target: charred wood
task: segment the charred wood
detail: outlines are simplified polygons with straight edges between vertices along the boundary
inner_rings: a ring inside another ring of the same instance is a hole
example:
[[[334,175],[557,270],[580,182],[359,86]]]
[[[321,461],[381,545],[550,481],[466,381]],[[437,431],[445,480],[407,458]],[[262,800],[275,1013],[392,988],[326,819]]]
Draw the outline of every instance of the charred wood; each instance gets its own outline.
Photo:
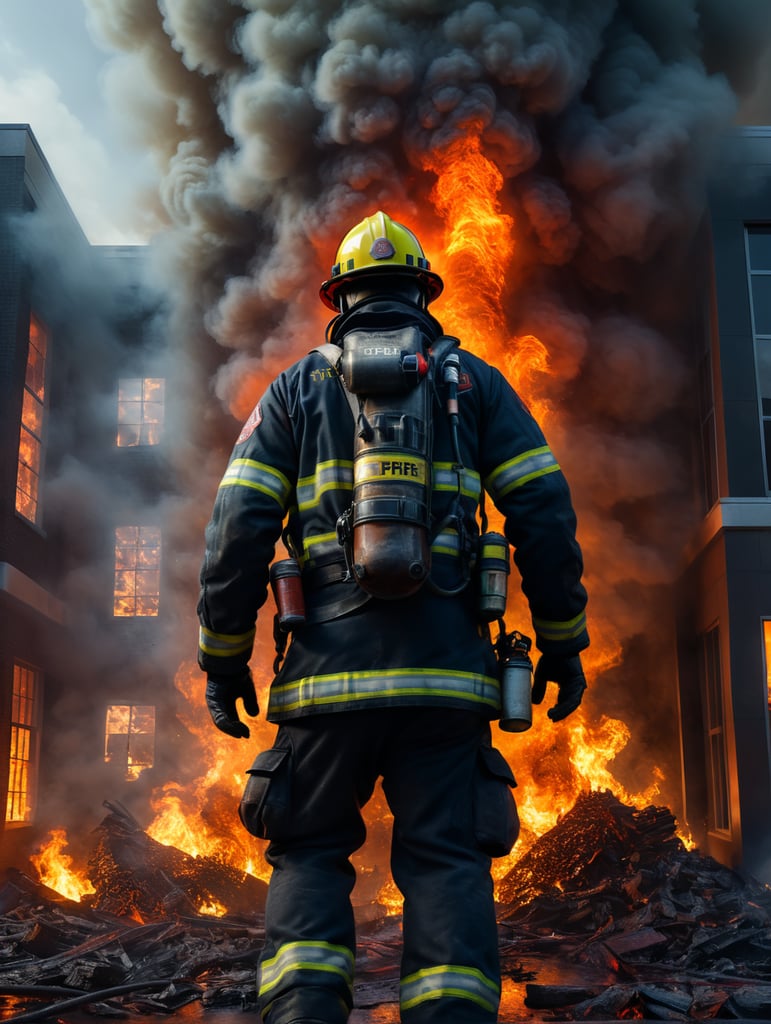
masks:
[[[249,914],[264,909],[267,887],[264,882],[209,857],[193,857],[177,849],[153,840],[126,809],[118,803],[105,802],[109,812],[96,830],[96,846],[89,860],[89,876],[96,892],[90,903],[96,908],[118,916],[133,916],[142,921],[178,915],[195,916],[199,907],[215,904],[228,912]]]

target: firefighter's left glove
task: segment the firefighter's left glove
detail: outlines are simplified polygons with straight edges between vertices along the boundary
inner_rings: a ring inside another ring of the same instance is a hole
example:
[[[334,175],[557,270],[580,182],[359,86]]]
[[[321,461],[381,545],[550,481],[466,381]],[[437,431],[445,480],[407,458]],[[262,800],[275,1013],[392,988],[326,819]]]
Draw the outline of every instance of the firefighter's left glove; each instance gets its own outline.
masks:
[[[259,707],[251,671],[246,667],[242,672],[229,676],[208,675],[205,694],[207,706],[213,722],[218,729],[235,738],[248,738],[250,734],[249,727],[240,720],[236,706],[237,700],[242,699],[244,711],[251,717],[258,717]]]
[[[558,684],[558,702],[547,712],[549,718],[555,722],[562,720],[576,710],[581,703],[587,685],[580,656],[564,657],[544,654],[540,657],[535,669],[532,691],[532,700],[534,704],[540,704],[544,698],[548,681]]]

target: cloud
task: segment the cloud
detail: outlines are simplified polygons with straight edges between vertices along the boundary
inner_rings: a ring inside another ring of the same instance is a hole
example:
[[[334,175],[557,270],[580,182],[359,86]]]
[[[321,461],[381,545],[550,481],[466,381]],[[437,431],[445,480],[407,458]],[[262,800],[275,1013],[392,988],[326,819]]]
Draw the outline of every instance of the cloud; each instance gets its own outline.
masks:
[[[13,79],[0,76],[0,122],[29,124],[49,163],[56,179],[87,237],[93,244],[133,244],[146,240],[137,230],[130,227],[131,210],[127,182],[116,178],[113,160],[103,145],[64,104],[57,83],[42,70],[26,70]]]

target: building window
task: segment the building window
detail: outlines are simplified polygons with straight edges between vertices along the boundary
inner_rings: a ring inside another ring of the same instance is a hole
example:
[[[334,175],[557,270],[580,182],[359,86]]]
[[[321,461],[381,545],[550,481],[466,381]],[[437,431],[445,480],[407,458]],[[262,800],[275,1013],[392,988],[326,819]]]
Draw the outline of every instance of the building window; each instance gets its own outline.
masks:
[[[715,626],[700,637],[700,666],[704,698],[703,704],[705,714],[707,773],[707,780],[709,795],[709,809],[708,824],[711,832],[730,832],[730,820],[728,770],[725,730],[725,712],[720,651],[719,627]]]
[[[118,386],[118,422],[117,445],[121,447],[156,445],[160,442],[160,436],[163,423],[165,381],[160,378],[126,378],[120,380]]]
[[[37,524],[40,516],[39,489],[42,467],[44,440],[43,436],[46,405],[46,389],[45,385],[46,367],[47,333],[38,319],[33,314],[30,318],[28,349],[22,407],[17,468],[16,499],[16,511],[31,522]]]
[[[147,616],[157,616],[159,611],[160,581],[161,534],[159,527],[125,526],[115,529],[115,540],[114,615],[124,617]]]
[[[33,818],[37,789],[38,746],[42,679],[40,671],[28,665],[15,663],[13,667],[13,683],[11,707],[11,732],[6,822],[13,823],[30,822]]]
[[[155,749],[155,706],[122,704],[108,706],[106,716],[104,762],[120,767],[126,780],[136,779],[143,770],[153,766]]]
[[[748,270],[752,325],[754,338],[757,382],[761,417],[766,473],[766,489],[771,492],[771,225],[753,225],[746,228],[746,251]]]

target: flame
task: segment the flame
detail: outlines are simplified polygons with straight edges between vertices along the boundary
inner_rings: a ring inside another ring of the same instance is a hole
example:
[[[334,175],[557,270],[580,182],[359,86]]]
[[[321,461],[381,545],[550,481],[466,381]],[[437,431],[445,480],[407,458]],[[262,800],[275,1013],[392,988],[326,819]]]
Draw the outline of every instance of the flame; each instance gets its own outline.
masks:
[[[48,840],[30,859],[38,874],[39,880],[48,887],[75,902],[80,902],[84,896],[96,892],[90,881],[82,872],[73,868],[73,858],[62,851],[69,845],[65,829],[52,829],[48,835]]]
[[[197,908],[198,913],[202,915],[221,917],[227,914],[227,908],[216,900],[212,898],[210,901],[201,903]]]
[[[201,672],[193,665],[185,662],[176,674],[175,685],[184,698],[181,717],[202,748],[203,772],[190,783],[169,782],[153,793],[152,804],[155,816],[147,831],[151,837],[162,844],[172,846],[194,857],[206,856],[230,865],[243,873],[266,880],[271,872],[261,855],[261,848],[251,846],[235,812],[243,790],[245,779],[242,748],[230,738],[213,728],[205,706]]]
[[[549,369],[548,351],[540,340],[530,333],[512,337],[507,328],[504,307],[505,289],[514,287],[512,265],[516,250],[514,217],[500,210],[499,194],[503,186],[503,177],[499,169],[482,151],[480,138],[473,136],[456,141],[430,160],[428,166],[438,176],[431,194],[432,203],[446,226],[437,265],[447,287],[439,301],[443,326],[450,333],[461,337],[466,348],[498,366],[517,391],[528,398],[535,415],[544,422],[549,414],[548,404],[534,394],[533,383]]]

